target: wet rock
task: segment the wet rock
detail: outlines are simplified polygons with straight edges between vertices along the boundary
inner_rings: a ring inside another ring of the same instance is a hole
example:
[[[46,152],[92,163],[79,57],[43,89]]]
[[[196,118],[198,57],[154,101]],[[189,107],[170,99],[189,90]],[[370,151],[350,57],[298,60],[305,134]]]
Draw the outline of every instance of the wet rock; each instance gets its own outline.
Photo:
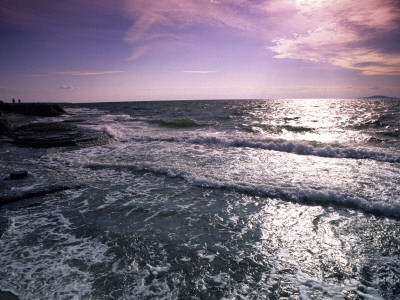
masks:
[[[32,116],[48,117],[52,117],[59,116],[66,113],[62,107],[56,104],[38,103],[19,103],[15,104],[5,103],[0,103],[0,109],[5,113],[13,113]]]
[[[6,136],[12,133],[13,127],[6,118],[2,117],[0,117],[0,136]]]
[[[17,170],[19,171],[12,172],[10,175],[10,179],[13,180],[17,180],[22,179],[28,177],[28,171],[26,170]]]
[[[102,145],[109,143],[113,140],[107,133],[90,129],[80,127],[69,124],[58,122],[52,123],[34,123],[17,127],[13,133],[14,143],[21,146],[44,148],[69,146],[84,147]]]

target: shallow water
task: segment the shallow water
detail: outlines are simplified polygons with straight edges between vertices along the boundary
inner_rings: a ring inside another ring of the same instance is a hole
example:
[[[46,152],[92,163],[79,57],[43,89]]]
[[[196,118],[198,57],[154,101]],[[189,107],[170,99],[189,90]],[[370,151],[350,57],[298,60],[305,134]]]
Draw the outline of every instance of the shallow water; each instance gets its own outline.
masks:
[[[0,148],[3,179],[14,169],[28,169],[31,177],[21,182],[2,181],[0,188],[8,194],[62,184],[75,188],[1,207],[0,214],[11,221],[0,240],[0,289],[14,292],[22,299],[176,299],[396,299],[400,291],[400,101],[396,99],[331,99],[333,100],[190,101],[72,104],[64,105],[69,115],[47,121],[68,121],[78,125],[107,132],[117,140],[109,145],[80,149],[64,148],[42,149],[17,148],[9,145]]]

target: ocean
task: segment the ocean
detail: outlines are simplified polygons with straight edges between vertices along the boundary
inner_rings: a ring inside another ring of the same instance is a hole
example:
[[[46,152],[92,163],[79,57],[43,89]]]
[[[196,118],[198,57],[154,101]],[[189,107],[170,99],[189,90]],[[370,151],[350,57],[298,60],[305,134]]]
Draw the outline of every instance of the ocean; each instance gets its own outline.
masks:
[[[73,188],[28,199],[0,207],[0,217],[10,222],[0,239],[0,290],[12,292],[22,299],[399,299],[400,291],[400,99],[377,99],[222,100],[98,103],[61,105],[69,113],[60,117],[36,119],[37,122],[68,122],[78,126],[107,132],[115,141],[106,145],[82,148],[71,147],[41,148],[17,147],[7,143],[0,147],[0,178],[5,178],[14,170],[27,169],[30,177],[19,181],[1,181],[2,192],[15,193],[59,185]]]

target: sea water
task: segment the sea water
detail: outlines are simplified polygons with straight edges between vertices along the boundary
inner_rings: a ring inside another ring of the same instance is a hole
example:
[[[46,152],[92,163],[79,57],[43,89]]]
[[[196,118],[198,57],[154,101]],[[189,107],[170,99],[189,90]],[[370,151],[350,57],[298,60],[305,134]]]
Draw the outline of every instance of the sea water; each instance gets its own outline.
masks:
[[[10,222],[0,241],[0,289],[13,292],[22,299],[397,299],[400,294],[400,99],[335,99],[183,101],[64,104],[67,114],[57,118],[36,120],[43,122],[65,121],[80,126],[107,132],[115,141],[107,145],[80,149],[67,147],[44,149],[22,148],[4,144],[0,149],[1,178],[18,169],[28,169],[30,176],[21,182],[2,181],[0,192],[11,194],[63,184],[71,189],[0,207],[0,215]]]

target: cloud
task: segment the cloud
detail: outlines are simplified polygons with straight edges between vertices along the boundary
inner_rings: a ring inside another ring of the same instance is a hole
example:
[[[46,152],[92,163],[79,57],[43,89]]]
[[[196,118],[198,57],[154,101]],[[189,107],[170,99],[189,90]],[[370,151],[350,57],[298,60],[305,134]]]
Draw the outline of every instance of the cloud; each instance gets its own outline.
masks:
[[[199,74],[205,74],[216,73],[219,71],[207,70],[187,70],[183,71],[184,73]]]
[[[371,87],[370,90],[381,90],[381,88],[377,86],[373,86],[375,87]]]
[[[303,0],[297,2],[300,15],[304,16],[311,27],[306,33],[295,35],[291,38],[283,37],[274,40],[274,46],[268,48],[277,53],[275,57],[307,60],[319,62],[327,62],[337,66],[361,71],[365,75],[400,75],[400,49],[393,51],[386,50],[384,43],[378,44],[375,40],[380,36],[386,34],[390,40],[399,38],[399,24],[400,8],[395,0],[385,0],[381,1],[369,0],[360,1],[342,0],[325,0],[321,1]]]
[[[71,71],[55,72],[47,74],[32,74],[28,76],[37,77],[46,77],[52,75],[60,75],[79,76],[87,76],[100,75],[104,75],[115,74],[124,72],[126,71],[118,70],[112,70],[108,71]]]
[[[80,71],[69,71],[67,72],[54,72],[53,74],[58,75],[62,75],[81,76],[86,76],[99,75],[103,75],[114,74],[123,72],[125,71],[88,71],[84,72]]]
[[[125,41],[133,46],[134,50],[131,59],[138,59],[148,51],[156,49],[162,49],[169,44],[175,44],[184,40],[194,32],[193,28],[231,28],[231,32],[242,33],[270,44],[267,48],[276,53],[275,57],[283,59],[297,59],[329,63],[336,66],[357,70],[366,75],[400,75],[400,43],[393,42],[400,39],[400,9],[398,0],[366,0],[362,1],[342,0],[234,0],[227,1],[205,0],[167,0],[159,1],[137,0],[125,0],[125,15],[132,20],[132,25],[125,36]]]
[[[50,75],[47,74],[31,74],[26,76],[35,77],[46,77]]]
[[[365,75],[400,75],[400,0],[365,0],[361,1],[345,0],[158,0],[75,0],[67,1],[41,0],[14,0],[4,2],[0,7],[0,22],[22,27],[28,30],[41,31],[44,36],[61,37],[64,41],[67,36],[92,37],[120,34],[125,29],[124,41],[132,46],[131,59],[138,59],[150,51],[164,51],[166,47],[182,45],[193,42],[199,32],[222,29],[224,34],[235,34],[263,41],[268,49],[274,52],[277,59],[298,59],[319,62],[326,62],[336,66],[356,70]],[[96,72],[77,72],[68,73],[77,76],[109,74],[122,71]]]
[[[79,87],[75,87],[71,85],[67,85],[65,84],[61,86],[58,88],[65,90],[77,89],[77,90],[81,89]]]

